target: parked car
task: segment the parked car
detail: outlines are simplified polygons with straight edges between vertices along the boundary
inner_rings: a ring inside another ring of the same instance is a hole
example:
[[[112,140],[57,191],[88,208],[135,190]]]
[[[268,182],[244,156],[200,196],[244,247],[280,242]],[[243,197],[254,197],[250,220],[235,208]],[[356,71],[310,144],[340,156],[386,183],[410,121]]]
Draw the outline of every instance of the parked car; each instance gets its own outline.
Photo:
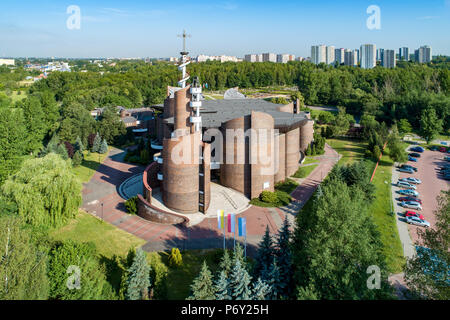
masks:
[[[433,151],[438,151],[439,149],[439,147],[435,146],[430,147],[430,150]]]
[[[444,159],[445,161],[449,161],[450,163],[450,156],[445,156]]]
[[[405,208],[413,209],[418,210],[422,210],[422,206],[417,202],[411,201],[407,201],[409,202],[401,202],[400,205],[401,206]]]
[[[402,164],[400,168],[408,168],[414,170],[416,172],[418,171],[416,167],[406,164]]]
[[[401,172],[413,174],[414,173],[413,169],[407,168],[400,168],[397,170]]]
[[[420,158],[422,156],[418,153],[412,152],[414,153],[409,153],[409,156],[416,158]]]
[[[401,181],[402,181],[415,184],[421,184],[421,180],[417,178],[411,177],[407,177],[409,178],[402,178],[398,180]]]
[[[408,161],[418,162],[416,161],[418,161],[417,158],[411,157],[413,156],[408,156]]]
[[[397,186],[402,188],[416,190],[416,186],[413,185],[407,182],[403,181],[398,181],[397,184]]]
[[[422,204],[422,203],[421,199],[413,197],[409,197],[405,196],[407,197],[400,197],[396,199],[401,202],[414,201],[419,203]]]
[[[439,151],[444,153],[447,152],[447,148],[443,147],[441,147],[440,146]]]
[[[424,216],[421,214],[417,213],[413,211],[406,211],[405,214],[405,218],[409,216],[410,217],[417,217],[422,220],[425,220]]]
[[[398,190],[397,193],[399,194],[408,196],[417,197],[419,196],[419,193],[417,191],[411,190],[401,189],[403,190]]]
[[[416,152],[420,152],[421,153],[425,151],[425,149],[423,147],[419,146],[414,146],[416,147],[412,147],[411,146],[410,151]]]
[[[418,217],[412,217],[408,216],[407,218],[406,216],[406,222],[410,224],[413,224],[419,226],[426,227],[426,228],[430,227],[430,223],[425,220],[422,220]]]

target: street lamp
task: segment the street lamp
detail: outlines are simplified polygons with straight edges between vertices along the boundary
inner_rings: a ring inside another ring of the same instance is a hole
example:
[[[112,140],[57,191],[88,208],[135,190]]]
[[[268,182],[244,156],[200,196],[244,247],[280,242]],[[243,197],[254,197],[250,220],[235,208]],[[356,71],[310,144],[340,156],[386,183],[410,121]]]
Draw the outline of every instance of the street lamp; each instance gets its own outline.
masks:
[[[104,203],[101,203],[101,218],[103,221],[103,209]]]

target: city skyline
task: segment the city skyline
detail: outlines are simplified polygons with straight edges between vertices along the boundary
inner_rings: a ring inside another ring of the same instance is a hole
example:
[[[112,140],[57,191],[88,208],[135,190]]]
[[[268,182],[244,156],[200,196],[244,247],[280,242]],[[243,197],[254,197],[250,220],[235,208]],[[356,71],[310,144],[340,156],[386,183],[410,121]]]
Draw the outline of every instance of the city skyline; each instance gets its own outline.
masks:
[[[424,3],[417,1],[399,1],[394,4],[387,1],[377,1],[381,11],[381,29],[371,31],[366,24],[369,15],[367,9],[371,3],[364,1],[357,3],[346,1],[339,2],[323,1],[316,3],[305,1],[298,2],[283,0],[274,4],[267,1],[226,1],[213,4],[206,1],[199,1],[194,4],[176,1],[165,4],[132,0],[125,5],[119,1],[97,1],[93,4],[83,0],[75,3],[50,1],[33,2],[26,0],[20,3],[5,3],[0,14],[0,57],[65,57],[69,58],[86,57],[163,57],[176,56],[182,46],[176,36],[185,28],[192,36],[186,45],[192,56],[200,54],[215,55],[226,55],[242,57],[246,54],[259,52],[288,53],[303,57],[310,57],[310,47],[318,43],[324,43],[340,48],[358,48],[365,43],[374,43],[379,48],[397,49],[405,46],[413,50],[424,45],[432,46],[434,55],[450,55],[450,40],[444,35],[450,26],[450,0],[434,0]],[[73,4],[81,9],[81,29],[69,30],[66,24],[71,14],[66,9]]]

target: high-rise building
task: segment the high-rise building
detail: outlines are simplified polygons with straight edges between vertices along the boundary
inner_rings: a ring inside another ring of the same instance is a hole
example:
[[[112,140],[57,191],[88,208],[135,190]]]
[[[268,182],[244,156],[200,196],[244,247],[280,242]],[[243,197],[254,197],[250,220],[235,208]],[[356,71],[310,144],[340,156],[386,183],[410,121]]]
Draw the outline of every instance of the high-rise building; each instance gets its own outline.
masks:
[[[376,61],[378,61],[382,62],[384,57],[384,49],[380,48],[376,50]]]
[[[335,61],[335,47],[333,46],[327,46],[326,49],[326,64],[333,64]]]
[[[395,50],[390,50],[386,49],[385,51],[384,49],[384,54],[382,64],[383,67],[388,68],[395,68],[396,64],[396,57]]]
[[[278,54],[277,57],[277,63],[288,63],[286,62],[290,61],[290,55],[288,54]]]
[[[403,47],[399,49],[399,60],[402,60],[409,61],[409,48],[407,47]]]
[[[375,67],[376,65],[376,45],[372,44],[363,44],[365,45],[361,45],[360,52],[360,57],[361,68],[366,69],[370,69]]]
[[[344,63],[345,61],[345,49],[343,48],[338,48],[340,49],[335,49],[335,63],[336,61],[339,65]]]
[[[246,54],[244,57],[244,61],[251,62],[257,62],[257,55],[255,54]]]
[[[324,45],[316,45],[311,47],[311,62],[315,64],[326,63],[326,46]]]
[[[263,62],[263,55],[261,54],[256,54],[256,62]]]
[[[415,60],[420,63],[427,63],[431,62],[432,58],[432,50],[430,46],[423,46],[416,50],[415,51]]]
[[[277,58],[276,54],[272,53],[264,53],[262,54],[263,60],[263,62],[277,62]]]
[[[355,50],[346,49],[344,52],[344,64],[347,66],[356,66],[357,64],[357,51]]]

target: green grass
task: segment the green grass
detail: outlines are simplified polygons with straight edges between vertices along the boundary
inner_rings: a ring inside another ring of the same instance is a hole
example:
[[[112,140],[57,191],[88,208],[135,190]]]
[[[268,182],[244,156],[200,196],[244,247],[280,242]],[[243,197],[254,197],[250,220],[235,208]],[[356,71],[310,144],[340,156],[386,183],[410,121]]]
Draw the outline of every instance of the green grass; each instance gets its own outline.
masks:
[[[396,215],[392,214],[391,185],[391,173],[393,162],[387,155],[383,155],[376,172],[372,183],[376,186],[375,200],[370,206],[369,210],[380,233],[381,240],[383,244],[383,251],[385,255],[389,272],[396,273],[402,272],[403,266],[405,262],[402,245],[400,240],[396,223]]]
[[[317,163],[316,165],[312,165],[301,167],[297,170],[297,172],[291,177],[298,178],[304,178],[308,177],[311,172],[319,165]]]
[[[90,153],[84,150],[84,159],[81,165],[77,167],[73,168],[74,172],[79,179],[83,183],[88,182],[92,177],[98,168],[100,164],[104,161],[110,150],[110,146],[107,153],[103,154],[94,153]]]
[[[341,138],[337,138],[333,139],[327,139],[327,143],[343,157],[339,160],[339,164],[343,164],[350,163],[354,161],[358,161],[363,159],[366,148],[366,143],[358,140],[354,140]]]
[[[53,230],[50,234],[51,238],[58,241],[69,240],[73,240],[79,242],[92,242],[95,244],[99,254],[110,259],[114,255],[125,256],[130,249],[143,245],[145,241],[136,237],[85,212],[80,211],[75,218],[70,221],[66,226]]]
[[[275,192],[274,192],[277,196],[277,201],[271,202],[266,202],[262,201],[259,197],[251,199],[250,204],[261,207],[281,207],[289,204],[292,200],[290,194],[300,185],[295,181],[289,178],[284,181],[277,183],[275,186]]]
[[[304,160],[302,164],[304,165],[308,164],[317,163],[320,161],[314,158],[315,157],[307,156],[305,160]]]

